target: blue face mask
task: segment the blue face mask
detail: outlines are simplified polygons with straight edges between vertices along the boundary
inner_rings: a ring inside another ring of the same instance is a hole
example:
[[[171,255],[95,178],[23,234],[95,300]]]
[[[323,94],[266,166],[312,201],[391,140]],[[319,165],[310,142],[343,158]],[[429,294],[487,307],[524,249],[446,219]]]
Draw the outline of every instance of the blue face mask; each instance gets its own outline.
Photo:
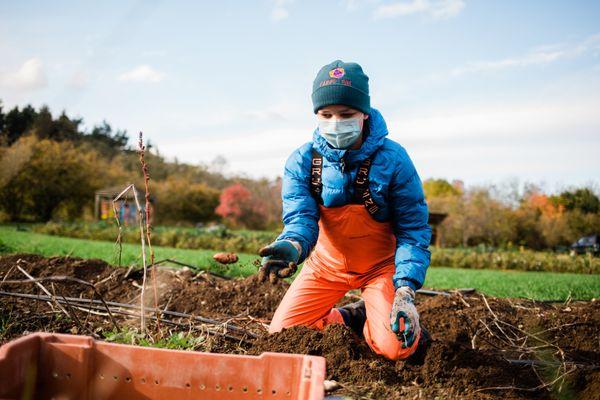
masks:
[[[333,120],[318,120],[318,124],[319,134],[333,147],[337,149],[348,149],[354,144],[361,134],[360,120],[357,118],[349,119],[337,121]]]

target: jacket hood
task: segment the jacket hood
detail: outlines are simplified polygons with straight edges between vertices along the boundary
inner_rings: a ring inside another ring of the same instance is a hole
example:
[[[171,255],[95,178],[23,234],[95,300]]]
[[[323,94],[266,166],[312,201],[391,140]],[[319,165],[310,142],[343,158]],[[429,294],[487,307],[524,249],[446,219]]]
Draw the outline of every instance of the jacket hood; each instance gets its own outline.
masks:
[[[382,145],[386,136],[388,135],[388,131],[386,123],[383,117],[378,110],[372,108],[367,121],[371,130],[366,139],[362,144],[360,148],[355,150],[345,150],[332,148],[327,142],[319,133],[319,129],[317,127],[313,134],[313,148],[326,158],[331,162],[340,162],[343,157],[346,156],[346,162],[351,165],[356,163],[360,163],[375,153]]]

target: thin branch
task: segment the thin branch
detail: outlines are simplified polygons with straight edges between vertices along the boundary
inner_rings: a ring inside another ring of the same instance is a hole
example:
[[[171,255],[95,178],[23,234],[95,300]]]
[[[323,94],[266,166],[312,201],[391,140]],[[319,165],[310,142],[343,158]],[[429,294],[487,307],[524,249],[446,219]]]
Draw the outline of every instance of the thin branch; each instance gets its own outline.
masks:
[[[470,308],[471,306],[464,298],[463,294],[462,293],[457,291],[458,292],[456,292],[459,299],[467,308]]]
[[[3,278],[1,283],[0,281],[0,286],[1,286],[11,273],[12,271],[15,267],[16,266],[11,266],[10,268],[4,277]]]
[[[135,201],[138,214],[140,233],[141,247],[143,270],[142,286],[141,297],[141,332],[144,333],[145,331],[145,314],[144,310],[145,304],[145,291],[147,272],[146,252],[145,248],[144,229],[142,211],[135,186],[134,185],[133,192]]]
[[[45,293],[46,293],[57,306],[66,316],[70,318],[68,311],[57,302],[55,297],[38,281],[18,265],[15,267],[29,279],[29,281],[20,281],[23,282],[30,282],[34,283]],[[5,280],[4,283],[10,283],[15,281]],[[47,302],[50,306],[53,309],[52,303]],[[20,260],[16,261],[19,262]]]
[[[130,184],[120,193],[112,200],[113,214],[115,218],[118,228],[118,233],[116,243],[119,247],[118,260],[118,266],[121,267],[122,261],[122,227],[119,220],[118,211],[116,207],[116,202],[129,190],[133,187],[133,184]]]
[[[145,150],[146,148],[143,142],[143,134],[140,130],[139,137],[138,147],[141,166],[144,179],[145,189],[145,206],[146,238],[150,253],[150,264],[152,267],[152,274],[154,298],[154,308],[158,308],[158,286],[156,282],[156,267],[154,263],[155,257],[151,242],[151,216],[150,197],[149,182],[150,178],[148,165],[145,160]],[[157,326],[158,332],[161,332],[160,325],[160,314],[157,314]]]
[[[74,312],[73,308],[66,298],[65,298],[63,294],[61,292],[60,296],[64,301],[67,307],[71,312],[73,319],[81,330],[83,333],[83,331],[87,331],[77,316],[78,315]],[[51,285],[54,291],[54,286],[52,282]],[[57,304],[59,304],[58,302],[57,300]]]
[[[120,247],[119,254],[119,267],[121,264],[121,238],[122,228],[117,214],[116,203],[128,190],[132,191],[136,205],[139,223],[141,247],[141,252],[143,268],[143,277],[141,299],[142,315],[141,322],[141,333],[145,332],[145,313],[143,312],[145,297],[145,289],[147,270],[144,226],[142,210],[137,193],[137,190],[134,184],[130,184],[117,196],[113,200],[113,211],[118,225],[119,231],[117,241]]]

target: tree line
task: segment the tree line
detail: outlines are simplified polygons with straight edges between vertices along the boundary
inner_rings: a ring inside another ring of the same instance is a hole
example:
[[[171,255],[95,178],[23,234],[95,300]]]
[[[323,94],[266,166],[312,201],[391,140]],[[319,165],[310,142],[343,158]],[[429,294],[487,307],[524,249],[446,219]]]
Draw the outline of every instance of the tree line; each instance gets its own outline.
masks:
[[[54,117],[46,105],[37,110],[30,105],[5,111],[0,101],[0,221],[34,221],[92,219],[95,190],[133,183],[140,188],[144,187],[136,148],[129,146],[129,137],[126,131],[113,128],[105,121],[89,130],[83,130],[83,119],[70,117],[64,112]],[[155,222],[163,224],[191,224],[211,222],[225,222],[232,226],[259,229],[271,229],[277,227],[281,217],[280,180],[252,179],[242,176],[226,176],[208,165],[193,165],[167,160],[150,145],[146,159],[150,167],[151,192],[156,199]],[[240,186],[245,194],[238,197]]]
[[[532,249],[557,249],[568,246],[581,237],[600,233],[600,199],[592,187],[582,187],[569,189],[553,195],[544,193],[540,187],[527,183],[521,190],[517,187],[499,188],[493,185],[473,187],[466,189],[460,181],[451,182],[441,179],[429,179],[424,182],[424,190],[431,210],[446,213],[447,217],[439,228],[442,246],[449,247],[483,245],[504,248],[518,247],[522,246]]]

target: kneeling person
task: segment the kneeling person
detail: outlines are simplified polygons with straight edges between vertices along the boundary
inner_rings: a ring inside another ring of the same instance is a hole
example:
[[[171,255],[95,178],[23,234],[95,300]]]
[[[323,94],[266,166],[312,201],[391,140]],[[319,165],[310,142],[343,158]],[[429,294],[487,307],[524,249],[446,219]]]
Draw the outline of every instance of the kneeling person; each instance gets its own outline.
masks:
[[[318,127],[313,134],[313,140],[300,147],[288,159],[285,167],[282,190],[284,229],[275,242],[261,249],[262,265],[259,273],[263,279],[292,276],[299,262],[304,262],[303,268],[290,287],[276,311],[269,329],[270,334],[295,325],[303,325],[320,329],[331,323],[343,323],[362,335],[373,351],[393,360],[406,358],[415,351],[421,336],[418,313],[413,303],[415,292],[423,283],[430,258],[429,246],[431,231],[428,225],[428,212],[420,179],[405,149],[397,143],[387,138],[388,131],[382,115],[370,105],[368,78],[358,64],[337,60],[321,69],[314,80],[312,93],[313,109],[317,116]],[[360,289],[362,301],[339,308],[333,307],[350,289]]]

